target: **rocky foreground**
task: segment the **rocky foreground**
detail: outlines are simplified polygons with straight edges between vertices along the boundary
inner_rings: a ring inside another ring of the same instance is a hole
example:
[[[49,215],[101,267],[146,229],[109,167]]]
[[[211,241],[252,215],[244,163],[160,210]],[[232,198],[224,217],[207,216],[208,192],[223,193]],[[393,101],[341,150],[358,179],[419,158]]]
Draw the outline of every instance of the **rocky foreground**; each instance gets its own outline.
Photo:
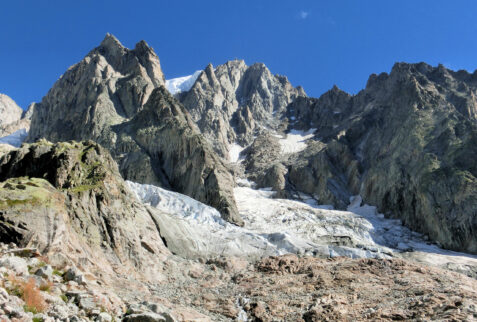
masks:
[[[172,256],[165,261],[167,278],[159,283],[143,283],[140,288],[131,288],[131,284],[113,285],[104,284],[102,277],[82,272],[74,265],[56,267],[48,264],[48,259],[31,249],[19,249],[12,245],[3,245],[0,260],[1,283],[0,292],[0,320],[31,321],[204,321],[248,320],[257,321],[311,321],[412,320],[421,321],[425,320],[468,321],[477,319],[477,281],[458,274],[416,265],[400,260],[353,259],[346,258],[322,259],[292,255],[266,258],[254,264],[237,258],[219,258],[194,262],[181,260]],[[115,292],[119,287],[123,288],[119,294]]]

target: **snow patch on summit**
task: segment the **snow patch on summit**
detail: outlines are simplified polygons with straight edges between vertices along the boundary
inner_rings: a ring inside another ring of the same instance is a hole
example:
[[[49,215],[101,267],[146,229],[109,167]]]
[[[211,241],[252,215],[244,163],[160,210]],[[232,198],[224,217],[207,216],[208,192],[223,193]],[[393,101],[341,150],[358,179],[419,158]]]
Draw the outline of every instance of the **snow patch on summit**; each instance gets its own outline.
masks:
[[[193,85],[202,72],[202,70],[197,70],[194,74],[187,76],[175,78],[168,80],[166,80],[166,87],[169,92],[173,95],[177,94],[178,93],[190,90]]]

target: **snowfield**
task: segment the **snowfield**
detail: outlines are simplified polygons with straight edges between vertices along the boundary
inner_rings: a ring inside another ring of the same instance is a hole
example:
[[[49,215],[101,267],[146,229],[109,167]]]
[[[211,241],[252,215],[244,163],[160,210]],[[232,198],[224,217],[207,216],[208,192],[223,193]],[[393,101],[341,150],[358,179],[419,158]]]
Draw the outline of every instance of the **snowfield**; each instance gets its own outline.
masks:
[[[162,214],[156,218],[169,247],[173,253],[190,258],[218,256],[222,255],[255,258],[292,253],[324,257],[346,256],[353,258],[378,258],[401,257],[428,264],[447,267],[458,266],[464,272],[471,271],[477,273],[477,256],[444,250],[433,244],[425,241],[423,236],[404,227],[399,220],[389,219],[378,213],[375,207],[363,204],[360,196],[352,197],[347,211],[334,210],[327,206],[319,206],[295,200],[273,198],[274,192],[269,189],[253,189],[254,184],[241,178],[234,192],[239,211],[245,223],[244,227],[235,226],[223,220],[217,210],[184,195],[166,190],[155,186],[135,183],[127,181],[128,185],[140,201],[160,210]]]
[[[279,142],[281,147],[281,151],[283,154],[296,153],[305,150],[307,146],[306,141],[310,139],[314,136],[316,129],[312,128],[307,131],[296,130],[292,130],[286,134],[285,139],[281,136],[276,136],[280,138]]]
[[[241,146],[236,143],[234,143],[229,146],[229,161],[233,163],[236,163],[240,161],[240,154],[245,148]]]
[[[169,92],[174,95],[175,94],[186,91],[190,90],[190,89],[194,84],[196,80],[200,75],[203,72],[200,70],[198,71],[197,71],[193,74],[188,76],[180,77],[168,80],[166,80],[166,87]]]

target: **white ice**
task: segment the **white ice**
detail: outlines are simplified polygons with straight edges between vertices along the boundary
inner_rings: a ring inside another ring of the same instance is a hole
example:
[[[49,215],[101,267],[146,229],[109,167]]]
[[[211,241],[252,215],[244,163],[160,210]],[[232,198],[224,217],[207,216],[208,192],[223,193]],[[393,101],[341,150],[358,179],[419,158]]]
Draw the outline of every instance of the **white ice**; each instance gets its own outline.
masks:
[[[312,128],[307,131],[296,130],[292,130],[286,134],[285,138],[280,137],[279,143],[281,147],[281,151],[283,154],[300,152],[305,149],[307,145],[306,141],[312,138],[316,129]]]
[[[26,138],[28,134],[27,130],[25,129],[21,129],[7,136],[3,137],[0,138],[0,144],[7,144],[11,145],[15,147],[20,147],[23,142]]]
[[[175,94],[186,91],[190,90],[190,89],[194,84],[196,80],[200,75],[202,72],[200,69],[193,74],[188,76],[180,77],[168,80],[166,80],[166,87],[169,92],[174,95]]]
[[[236,163],[240,161],[240,154],[244,149],[245,148],[236,143],[234,143],[229,146],[229,161],[233,163]]]
[[[238,256],[257,257],[293,253],[328,256],[371,257],[388,257],[392,250],[375,244],[370,233],[372,226],[368,221],[352,213],[318,209],[298,201],[272,198],[275,192],[268,189],[255,190],[252,183],[242,180],[241,187],[235,187],[234,192],[239,211],[245,223],[245,227],[238,227],[222,220],[216,210],[186,196],[153,186],[128,182],[129,187],[134,191],[139,200],[156,208],[165,213],[160,220],[171,234],[168,244],[175,243],[175,252],[189,257],[207,256],[224,254]],[[334,236],[338,236],[338,240],[346,239],[342,245],[333,244]]]

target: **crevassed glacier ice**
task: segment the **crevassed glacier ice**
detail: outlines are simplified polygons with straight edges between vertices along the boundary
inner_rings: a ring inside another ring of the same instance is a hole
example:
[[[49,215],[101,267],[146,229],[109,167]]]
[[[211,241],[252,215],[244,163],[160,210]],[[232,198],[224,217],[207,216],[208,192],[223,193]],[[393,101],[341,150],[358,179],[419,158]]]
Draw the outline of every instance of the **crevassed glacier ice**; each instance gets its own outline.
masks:
[[[370,233],[372,227],[368,221],[352,213],[317,209],[298,201],[271,198],[274,192],[267,190],[255,190],[249,187],[236,187],[234,192],[239,210],[245,222],[245,227],[238,227],[222,220],[219,213],[214,209],[186,196],[154,186],[128,182],[129,186],[140,200],[162,211],[156,220],[162,226],[161,233],[174,253],[187,257],[216,256],[222,255],[256,257],[289,253],[296,253],[320,256],[377,257],[388,257],[393,250],[375,244]]]
[[[269,189],[253,189],[253,183],[242,179],[237,182],[241,185],[233,190],[239,211],[245,223],[245,227],[237,227],[221,219],[218,211],[189,197],[150,185],[127,182],[139,200],[160,210],[161,214],[155,218],[161,229],[161,233],[173,253],[190,258],[205,257],[225,255],[230,256],[259,257],[289,253],[306,254],[325,257],[346,256],[354,258],[383,258],[396,256],[427,264],[458,270],[470,275],[477,275],[477,256],[444,250],[433,244],[425,241],[421,235],[403,226],[399,220],[388,219],[378,213],[376,207],[363,204],[360,196],[352,197],[347,211],[338,211],[304,202],[293,200],[273,198],[274,192]]]

